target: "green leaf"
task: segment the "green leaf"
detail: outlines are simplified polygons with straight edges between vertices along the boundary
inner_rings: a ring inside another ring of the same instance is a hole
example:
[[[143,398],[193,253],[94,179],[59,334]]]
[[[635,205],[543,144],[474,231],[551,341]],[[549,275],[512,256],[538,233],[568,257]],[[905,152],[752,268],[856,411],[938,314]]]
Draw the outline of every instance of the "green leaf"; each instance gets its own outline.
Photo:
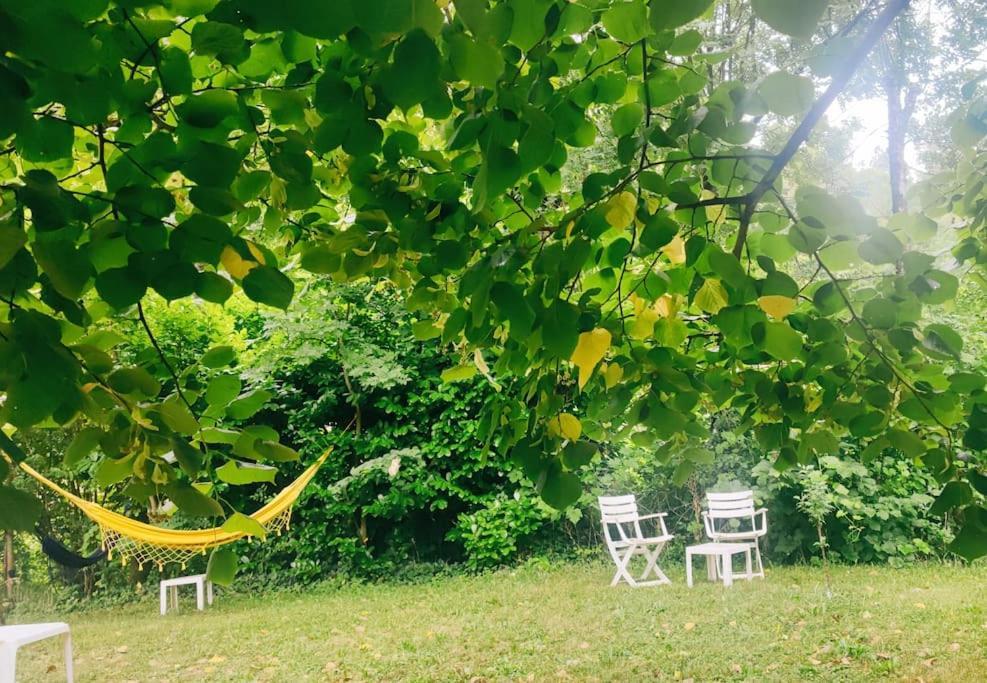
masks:
[[[779,32],[796,37],[807,38],[813,34],[818,23],[829,4],[831,0],[800,0],[796,3],[789,0],[752,0],[751,4],[754,12],[757,17]]]
[[[180,434],[189,435],[195,434],[199,429],[199,425],[196,419],[184,402],[177,396],[173,396],[159,405],[159,411],[164,421],[170,429]]]
[[[556,509],[563,509],[576,502],[582,494],[582,485],[579,477],[569,472],[564,471],[558,461],[553,461],[546,472],[545,480],[541,489],[541,495],[543,500]]]
[[[966,522],[962,527],[948,547],[950,551],[970,561],[974,560],[987,555],[987,528],[972,520]]]
[[[903,246],[894,234],[884,228],[877,228],[859,247],[859,254],[865,261],[874,264],[894,263],[900,259],[904,251]]]
[[[789,361],[795,359],[800,353],[803,341],[801,336],[785,322],[770,322],[758,323],[752,329],[753,338],[758,347],[777,359],[783,361]]]
[[[210,379],[207,385],[205,395],[206,402],[211,405],[225,406],[238,396],[242,386],[239,377],[232,375],[219,375]]]
[[[6,266],[14,256],[27,242],[27,235],[22,226],[17,221],[10,221],[8,222],[0,222],[0,269]]]
[[[652,28],[657,32],[680,27],[699,17],[713,4],[714,0],[649,0],[649,17]]]
[[[90,262],[85,253],[77,249],[73,243],[67,240],[58,240],[49,242],[38,243],[34,244],[34,255],[37,262],[49,277],[52,285],[58,293],[69,299],[78,299],[90,277],[92,270]]]
[[[424,31],[416,30],[408,34],[397,46],[394,53],[394,63],[383,73],[381,82],[384,94],[395,104],[405,110],[426,100],[439,86],[440,56],[435,44]]]
[[[151,376],[144,368],[136,366],[119,368],[111,373],[106,379],[108,385],[114,390],[123,394],[129,394],[140,393],[147,397],[157,396],[161,389],[160,383]]]
[[[188,95],[192,92],[193,78],[191,66],[187,53],[181,49],[169,46],[160,51],[158,74],[161,80],[163,90],[170,95]]]
[[[293,449],[275,441],[267,440],[258,440],[254,445],[255,451],[264,459],[276,462],[280,462],[295,461],[299,459],[299,454]]]
[[[244,394],[235,400],[231,402],[227,408],[227,415],[234,420],[245,420],[254,416],[266,403],[274,395],[270,392],[262,389],[256,389]]]
[[[121,482],[131,476],[133,472],[132,467],[133,457],[125,457],[120,459],[106,458],[99,461],[94,473],[94,477],[99,486],[105,488]]]
[[[456,74],[460,79],[468,81],[474,86],[494,89],[504,70],[504,60],[499,50],[488,43],[476,42],[461,34],[457,34],[452,37],[449,44],[451,63]]]
[[[74,138],[74,129],[68,122],[53,118],[44,117],[36,120],[24,126],[15,139],[17,150],[20,156],[26,161],[43,163],[52,162],[71,157]]]
[[[949,511],[967,504],[973,500],[973,493],[970,487],[967,483],[958,481],[953,481],[946,484],[929,510],[929,514],[935,516],[940,516]]]
[[[191,478],[197,476],[203,467],[203,456],[201,452],[182,438],[178,437],[172,437],[171,442],[172,451],[176,461],[183,472]]]
[[[764,101],[769,110],[781,116],[795,116],[803,114],[812,104],[814,100],[814,88],[811,79],[803,76],[798,76],[778,71],[770,74],[763,79],[757,87],[757,92]]]
[[[614,4],[602,14],[602,25],[613,38],[625,43],[634,43],[645,37],[650,31],[644,2],[637,0],[630,2],[620,2]]]
[[[208,580],[218,585],[224,586],[228,586],[232,584],[236,574],[238,559],[236,553],[228,546],[221,546],[212,550],[208,561],[206,574]]]
[[[512,283],[504,282],[495,282],[491,288],[490,293],[490,299],[497,306],[502,318],[506,318],[510,324],[510,337],[520,340],[526,338],[530,332],[535,318],[534,312],[526,301],[522,290]]]
[[[575,470],[590,464],[598,450],[595,444],[587,441],[576,441],[568,443],[562,452],[562,461],[566,468],[570,470]]]
[[[237,113],[238,109],[238,103],[236,95],[230,91],[218,89],[212,89],[190,97],[177,109],[180,118],[190,126],[206,129],[214,128],[226,118]]]
[[[253,463],[245,463],[231,460],[215,470],[220,480],[233,485],[243,485],[257,483],[274,483],[277,472],[276,468],[265,465]]]
[[[285,275],[277,269],[267,266],[260,266],[251,269],[243,279],[242,286],[245,294],[254,301],[285,310],[291,302],[294,292],[294,283]]]
[[[463,364],[448,368],[442,371],[441,376],[442,382],[451,383],[470,379],[476,375],[478,371],[475,364]]]
[[[208,271],[200,271],[195,282],[195,293],[205,301],[211,302],[215,304],[222,304],[233,295],[233,283],[218,273],[212,273]]]
[[[228,533],[242,533],[246,535],[263,539],[267,537],[267,531],[259,522],[248,516],[238,512],[234,512],[222,525],[221,530]]]
[[[435,325],[433,321],[429,320],[423,320],[412,323],[412,333],[415,339],[422,341],[433,339],[440,337],[442,333],[441,329]]]
[[[671,477],[672,483],[678,486],[684,486],[695,471],[695,463],[690,460],[682,460],[677,465]]]
[[[947,356],[951,356],[958,359],[963,348],[963,339],[958,333],[948,326],[941,324],[931,324],[925,328],[922,344],[927,351]]]
[[[170,239],[170,248],[178,253],[182,260],[195,263],[204,263],[215,265],[219,263],[220,256],[224,248],[232,239],[232,232],[227,224],[215,218],[201,214],[194,214],[173,230]]]
[[[40,499],[35,495],[7,485],[0,485],[0,529],[8,531],[15,531],[32,532],[37,522],[41,517],[44,511]]]
[[[696,464],[712,464],[714,461],[714,453],[707,448],[695,446],[684,448],[680,453],[680,457],[684,460],[690,461]]]
[[[635,131],[644,119],[644,108],[642,104],[638,102],[632,102],[623,105],[616,110],[613,115],[611,121],[614,135],[618,137],[622,137]]]
[[[205,352],[200,359],[200,363],[205,367],[215,369],[230,365],[236,359],[236,355],[232,346],[228,345],[218,345],[212,347]]]
[[[164,491],[168,498],[174,502],[182,512],[188,515],[198,517],[206,517],[223,516],[223,510],[218,502],[201,492],[193,486],[182,483],[174,483],[164,487]]]
[[[919,242],[928,240],[932,238],[937,234],[938,226],[936,222],[930,218],[921,214],[898,213],[891,216],[888,221],[888,229],[892,231],[899,231],[904,233],[913,241]]]
[[[66,467],[73,468],[80,462],[94,451],[104,433],[102,430],[96,427],[86,427],[78,432],[72,440],[66,449],[63,457],[63,461]]]

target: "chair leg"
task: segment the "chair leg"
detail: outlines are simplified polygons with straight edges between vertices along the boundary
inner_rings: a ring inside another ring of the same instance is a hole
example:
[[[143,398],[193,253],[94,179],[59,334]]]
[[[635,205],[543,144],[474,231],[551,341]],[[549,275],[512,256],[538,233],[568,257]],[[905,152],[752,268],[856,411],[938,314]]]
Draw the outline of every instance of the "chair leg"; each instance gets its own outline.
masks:
[[[74,679],[72,643],[71,633],[66,633],[64,640],[64,663],[67,683],[73,683]]]
[[[762,559],[759,547],[759,540],[755,538],[754,543],[754,549],[756,557],[758,569],[758,573],[755,575],[761,578],[764,578],[764,570],[763,566]]]
[[[0,644],[0,683],[16,683],[16,664],[17,648],[12,645]]]
[[[167,588],[162,584],[159,589],[160,595],[160,613],[163,617],[166,614],[167,608],[168,597],[167,592]]]
[[[629,564],[634,555],[635,547],[630,545],[623,556],[620,556],[619,552],[614,551],[613,556],[617,569],[610,586],[616,586],[623,578],[631,587],[636,587],[637,583],[628,571]]]

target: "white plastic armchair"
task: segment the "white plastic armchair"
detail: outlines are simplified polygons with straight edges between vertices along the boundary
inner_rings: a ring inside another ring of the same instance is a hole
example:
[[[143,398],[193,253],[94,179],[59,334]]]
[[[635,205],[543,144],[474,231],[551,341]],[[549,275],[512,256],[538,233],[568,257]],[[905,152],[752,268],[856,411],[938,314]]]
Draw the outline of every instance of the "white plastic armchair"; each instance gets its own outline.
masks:
[[[622,579],[633,587],[667,584],[671,582],[657,565],[658,558],[666,543],[674,537],[668,533],[665,521],[665,513],[639,515],[635,495],[623,495],[621,496],[600,496],[599,501],[604,538],[609,552],[617,569],[610,586],[616,586]],[[636,578],[630,574],[629,565],[635,555],[643,555],[646,559],[646,566],[642,574]],[[654,535],[647,536],[643,533],[641,521],[654,520]],[[652,574],[655,578],[649,580]]]
[[[729,493],[706,493],[708,509],[702,513],[707,536],[714,542],[727,542],[731,543],[746,542],[751,544],[755,552],[758,571],[749,573],[748,579],[754,576],[763,577],[764,573],[758,540],[767,533],[767,510],[763,508],[755,509],[753,492],[748,490]]]

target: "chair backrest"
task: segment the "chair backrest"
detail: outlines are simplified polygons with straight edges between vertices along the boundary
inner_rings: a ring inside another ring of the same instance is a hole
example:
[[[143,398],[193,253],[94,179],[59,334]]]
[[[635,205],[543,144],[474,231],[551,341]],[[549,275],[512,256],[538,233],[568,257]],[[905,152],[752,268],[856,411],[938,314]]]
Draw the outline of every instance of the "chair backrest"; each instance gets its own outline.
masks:
[[[726,493],[717,493],[707,492],[708,512],[711,519],[744,519],[753,517],[755,508],[753,494],[751,490]]]
[[[635,494],[615,496],[602,496],[598,498],[601,514],[601,519],[606,540],[610,543],[618,541],[626,541],[632,538],[642,538],[642,533],[638,519],[639,515]],[[615,538],[612,534],[612,529],[616,529],[619,536]],[[631,535],[625,529],[625,525],[630,526]]]

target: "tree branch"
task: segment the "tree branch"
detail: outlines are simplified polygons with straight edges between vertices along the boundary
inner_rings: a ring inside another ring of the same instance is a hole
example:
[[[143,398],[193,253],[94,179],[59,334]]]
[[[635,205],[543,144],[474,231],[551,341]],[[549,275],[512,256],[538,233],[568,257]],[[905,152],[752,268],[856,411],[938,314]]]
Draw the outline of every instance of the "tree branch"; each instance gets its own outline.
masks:
[[[791,160],[835,99],[847,86],[861,64],[893,21],[908,5],[911,0],[891,0],[872,23],[858,45],[847,59],[834,74],[829,86],[822,96],[814,103],[776,158],[767,172],[750,193],[746,196],[737,237],[733,250],[734,256],[739,259],[743,251],[751,220],[757,205],[764,195],[774,184],[780,174]]]

